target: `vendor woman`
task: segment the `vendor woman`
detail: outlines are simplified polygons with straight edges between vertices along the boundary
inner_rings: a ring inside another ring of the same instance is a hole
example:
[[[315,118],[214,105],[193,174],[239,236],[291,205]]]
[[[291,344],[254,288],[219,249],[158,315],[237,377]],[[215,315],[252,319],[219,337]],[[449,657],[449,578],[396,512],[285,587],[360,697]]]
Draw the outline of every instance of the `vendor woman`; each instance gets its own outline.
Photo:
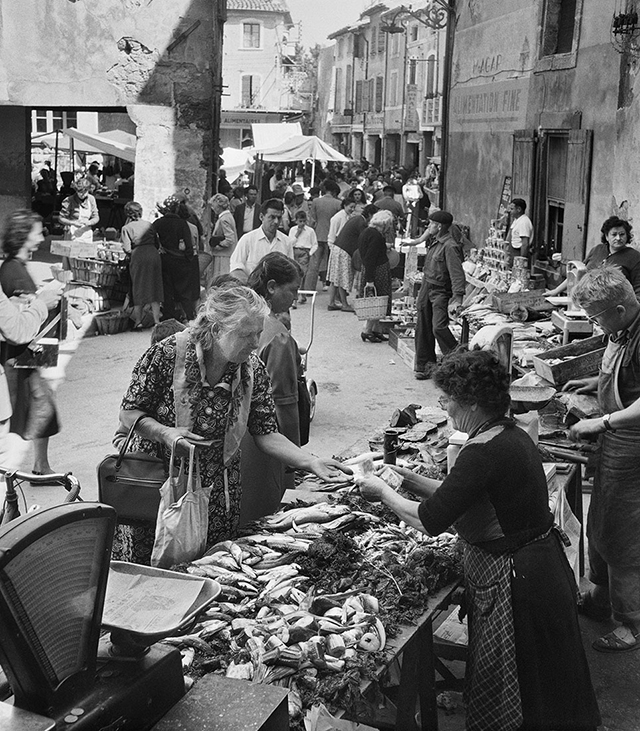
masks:
[[[422,498],[421,503],[402,497],[377,476],[357,479],[363,496],[369,500],[381,500],[408,524],[431,535],[438,535],[454,524],[464,545],[465,586],[469,617],[469,657],[467,665],[466,728],[474,731],[559,730],[594,731],[599,723],[599,714],[577,621],[575,580],[562,548],[563,535],[555,528],[548,504],[547,485],[542,463],[534,442],[505,415],[510,404],[508,374],[495,355],[487,351],[449,353],[433,373],[433,380],[443,393],[439,403],[446,408],[453,427],[470,435],[448,476],[441,482],[417,476],[408,469],[395,468],[404,477],[403,487]]]
[[[93,186],[87,177],[77,179],[72,185],[75,189],[75,193],[63,200],[59,217],[59,222],[65,226],[65,239],[75,241],[90,242],[94,239],[92,227],[99,223],[99,213],[96,200],[91,193]]]
[[[599,405],[604,416],[579,421],[571,428],[570,435],[576,439],[598,438],[599,446],[587,524],[590,577],[595,587],[583,596],[579,611],[595,621],[610,621],[612,611],[618,626],[594,642],[592,647],[599,651],[619,654],[640,648],[640,477],[640,306],[631,285],[622,272],[610,266],[590,271],[578,282],[573,291],[574,300],[585,309],[589,318],[603,329],[609,339],[597,377],[569,381],[563,388],[581,393],[597,390]]]

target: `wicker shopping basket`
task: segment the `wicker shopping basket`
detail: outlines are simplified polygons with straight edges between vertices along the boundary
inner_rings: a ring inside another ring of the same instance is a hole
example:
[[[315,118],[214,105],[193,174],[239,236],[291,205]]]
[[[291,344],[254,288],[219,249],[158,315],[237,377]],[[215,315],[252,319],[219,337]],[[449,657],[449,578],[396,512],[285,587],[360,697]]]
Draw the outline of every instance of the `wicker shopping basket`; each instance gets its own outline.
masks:
[[[72,274],[73,281],[89,284],[96,287],[113,287],[118,278],[119,272],[118,265],[114,263],[105,261],[91,259],[77,258],[69,258],[69,264]]]
[[[364,296],[354,300],[354,307],[358,320],[379,319],[385,317],[387,314],[389,300],[389,296],[378,296],[375,287],[373,287],[374,296],[367,296],[367,289],[365,288]]]
[[[121,333],[127,331],[130,326],[130,318],[128,313],[120,310],[113,310],[113,311],[102,313],[96,313],[94,316],[94,323],[96,327],[97,334],[102,335],[109,335]]]

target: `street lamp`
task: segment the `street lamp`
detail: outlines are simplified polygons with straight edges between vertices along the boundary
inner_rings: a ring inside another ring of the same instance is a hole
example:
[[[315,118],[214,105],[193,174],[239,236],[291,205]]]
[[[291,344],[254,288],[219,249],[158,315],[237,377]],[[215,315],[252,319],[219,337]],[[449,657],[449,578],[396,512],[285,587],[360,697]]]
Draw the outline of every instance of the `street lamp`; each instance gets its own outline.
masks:
[[[444,74],[442,99],[443,103],[443,111],[441,125],[441,162],[439,176],[439,208],[445,208],[446,192],[446,172],[448,160],[449,103],[452,69],[452,60],[455,26],[455,0],[432,0],[426,7],[415,11],[409,6],[399,5],[389,17],[389,22],[379,27],[383,32],[392,34],[405,32],[404,26],[397,23],[398,19],[403,16],[410,16],[432,30],[438,30],[447,29],[445,48]]]

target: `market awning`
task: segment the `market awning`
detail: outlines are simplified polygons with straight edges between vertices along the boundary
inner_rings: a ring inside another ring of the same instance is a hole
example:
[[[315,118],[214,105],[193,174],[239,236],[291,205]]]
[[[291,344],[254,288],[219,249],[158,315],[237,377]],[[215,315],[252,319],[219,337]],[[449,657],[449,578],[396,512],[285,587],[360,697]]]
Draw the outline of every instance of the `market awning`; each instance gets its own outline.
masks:
[[[348,162],[349,158],[345,156],[316,136],[297,135],[286,140],[276,147],[259,149],[256,145],[253,151],[261,154],[264,160],[275,162],[290,162],[310,159],[324,161]]]
[[[92,134],[80,131],[74,128],[63,129],[64,134],[83,144],[87,144],[96,148],[99,153],[111,155],[131,162],[135,162],[135,153],[136,141],[135,136],[120,130],[115,130],[98,134]]]
[[[302,130],[299,122],[293,123],[255,123],[251,124],[254,146],[251,152],[274,148],[292,137],[302,135]]]
[[[59,130],[60,131],[31,135],[32,146],[48,147],[54,150],[57,146],[59,150],[67,152],[72,148],[71,141],[73,137],[73,148],[76,153],[101,154],[108,154],[135,163],[136,136],[121,130],[113,130],[96,134],[81,132],[74,128]]]
[[[222,159],[224,164],[220,167],[226,172],[228,182],[232,183],[244,172],[251,169],[253,162],[253,156],[248,150],[228,147],[223,149]]]

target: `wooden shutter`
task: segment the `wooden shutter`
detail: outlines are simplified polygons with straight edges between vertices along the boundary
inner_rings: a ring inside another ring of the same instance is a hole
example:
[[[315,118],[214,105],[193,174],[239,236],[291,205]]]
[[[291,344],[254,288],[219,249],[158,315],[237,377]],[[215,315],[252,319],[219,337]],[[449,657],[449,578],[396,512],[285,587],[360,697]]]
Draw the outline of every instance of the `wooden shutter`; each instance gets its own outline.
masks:
[[[569,130],[565,210],[564,217],[563,252],[563,260],[583,260],[585,255],[591,168],[593,131],[586,129]]]
[[[529,209],[534,208],[532,199],[535,164],[536,137],[534,130],[516,130],[514,133],[512,167],[512,198],[523,198],[527,203]]]

